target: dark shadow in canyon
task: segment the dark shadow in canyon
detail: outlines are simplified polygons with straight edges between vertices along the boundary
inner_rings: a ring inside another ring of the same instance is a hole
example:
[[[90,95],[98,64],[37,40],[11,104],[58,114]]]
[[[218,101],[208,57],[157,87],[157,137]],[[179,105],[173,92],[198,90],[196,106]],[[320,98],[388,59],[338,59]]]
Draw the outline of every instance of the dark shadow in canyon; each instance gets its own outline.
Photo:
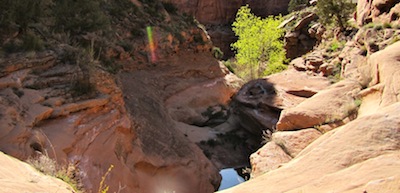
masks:
[[[229,107],[225,108],[218,108],[222,111],[211,111],[216,109],[212,108],[207,114],[212,114],[206,122],[217,122],[224,118],[227,120],[219,125],[214,125],[211,129],[217,133],[215,137],[197,143],[207,157],[220,168],[241,168],[250,167],[249,158],[251,154],[261,147],[263,140],[263,133],[272,133],[281,111],[274,103],[278,100],[276,91],[273,84],[266,79],[257,79],[246,83],[231,99]],[[216,117],[216,121],[213,121],[213,117]]]

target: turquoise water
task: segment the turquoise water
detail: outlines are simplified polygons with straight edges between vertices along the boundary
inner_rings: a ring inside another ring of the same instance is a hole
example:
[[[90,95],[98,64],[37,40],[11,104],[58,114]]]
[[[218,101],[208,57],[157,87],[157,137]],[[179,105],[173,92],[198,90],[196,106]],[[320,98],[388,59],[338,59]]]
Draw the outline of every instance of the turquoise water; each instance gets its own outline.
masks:
[[[234,168],[229,168],[225,169],[221,169],[219,173],[221,174],[222,178],[221,184],[218,190],[222,190],[227,189],[231,187],[235,186],[245,181],[242,177],[238,175],[238,174]]]

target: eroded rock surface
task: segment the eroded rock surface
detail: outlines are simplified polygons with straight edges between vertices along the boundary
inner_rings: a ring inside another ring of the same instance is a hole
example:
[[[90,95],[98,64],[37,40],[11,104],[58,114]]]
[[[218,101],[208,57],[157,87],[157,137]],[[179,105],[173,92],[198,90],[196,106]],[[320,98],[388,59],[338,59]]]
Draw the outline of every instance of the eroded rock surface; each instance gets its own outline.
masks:
[[[400,43],[385,34],[396,34],[398,30],[394,29],[371,30],[362,28],[354,37],[352,41],[346,43],[341,53],[329,56],[301,59],[294,61],[295,69],[310,71],[306,62],[314,62],[319,71],[324,64],[333,62],[341,64],[341,75],[343,79],[299,103],[282,111],[277,126],[277,132],[268,138],[271,144],[277,144],[282,149],[275,154],[280,156],[284,152],[293,159],[280,164],[275,168],[265,168],[266,173],[228,190],[222,192],[238,192],[242,193],[251,192],[388,192],[399,192],[400,177],[397,173],[400,169],[399,154],[400,156],[399,132],[400,124],[399,119],[400,109],[399,96],[400,90],[398,78],[400,62]],[[371,6],[377,6],[382,10],[387,8],[387,12],[379,12],[384,16],[399,4],[393,6],[394,1],[378,1],[374,3],[368,1]],[[374,45],[376,49],[368,48],[362,51],[362,46],[366,46],[367,39]],[[265,155],[258,159],[273,162],[273,156]],[[296,143],[309,138],[306,143]],[[259,164],[254,164],[257,171]]]
[[[1,126],[0,139],[0,150],[23,160],[37,155],[37,152],[42,152],[62,165],[73,164],[77,168],[75,172],[87,192],[97,192],[102,178],[110,167],[112,168],[105,181],[112,192],[156,192],[160,191],[193,192],[212,192],[218,187],[220,180],[217,168],[208,160],[201,150],[178,129],[173,119],[183,120],[170,109],[187,105],[195,110],[195,118],[202,116],[202,111],[213,105],[224,105],[236,88],[229,83],[232,78],[224,78],[228,73],[222,69],[209,52],[196,53],[189,51],[177,57],[170,57],[155,66],[150,65],[137,69],[129,69],[118,75],[119,83],[117,84],[114,77],[97,66],[87,69],[75,64],[66,64],[57,59],[59,53],[50,52],[40,53],[31,58],[26,58],[22,55],[0,61],[2,75],[0,85],[4,85],[0,90],[0,122]],[[198,104],[192,103],[198,101],[196,97],[186,94],[187,90],[198,92],[213,88],[214,92],[204,93],[205,99]],[[217,90],[226,90],[220,93],[214,91]],[[174,100],[180,98],[186,100]],[[170,113],[174,114],[171,118]]]
[[[234,188],[221,192],[236,192],[240,193],[253,192],[297,192],[301,191],[312,192],[322,192],[335,190],[341,192],[371,192],[381,187],[380,191],[395,192],[400,188],[397,182],[400,181],[398,172],[400,168],[399,155],[400,147],[399,140],[400,136],[399,127],[400,129],[399,115],[400,103],[397,102],[371,115],[359,118],[320,137],[299,154],[296,158],[279,168],[271,171],[259,177],[239,185]]]

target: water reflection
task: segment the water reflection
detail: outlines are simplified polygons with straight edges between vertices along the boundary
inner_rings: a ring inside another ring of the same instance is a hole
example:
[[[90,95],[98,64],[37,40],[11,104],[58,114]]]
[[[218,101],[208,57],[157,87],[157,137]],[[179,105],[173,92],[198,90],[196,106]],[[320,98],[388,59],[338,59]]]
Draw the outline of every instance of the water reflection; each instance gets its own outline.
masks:
[[[221,190],[227,189],[231,187],[235,186],[245,181],[242,177],[238,175],[237,171],[233,168],[226,168],[228,169],[224,169],[220,170],[220,175],[221,173],[222,179],[221,184],[218,190],[220,191]]]

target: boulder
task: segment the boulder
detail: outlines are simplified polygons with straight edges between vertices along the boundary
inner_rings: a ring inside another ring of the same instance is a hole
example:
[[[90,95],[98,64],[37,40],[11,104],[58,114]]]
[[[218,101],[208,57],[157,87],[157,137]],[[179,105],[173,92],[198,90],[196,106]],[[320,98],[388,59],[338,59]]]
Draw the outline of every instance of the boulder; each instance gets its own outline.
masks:
[[[302,29],[313,21],[317,19],[319,17],[314,13],[310,13],[304,17],[299,21],[298,21],[294,27],[294,31],[301,31]]]
[[[330,85],[330,82],[327,78],[315,76],[308,76],[306,73],[297,71],[293,69],[291,69],[269,76],[265,79],[260,79],[251,81],[245,84],[232,99],[232,110],[234,114],[238,119],[242,127],[259,136],[262,134],[262,130],[274,128],[278,120],[281,110],[293,107]]]
[[[178,92],[166,99],[165,104],[168,109],[170,114],[174,120],[188,124],[201,125],[205,123],[209,120],[209,116],[206,112],[210,110],[211,107],[220,105],[227,106],[227,105],[231,98],[237,90],[233,85],[241,85],[242,81],[234,75],[230,73],[226,76],[222,78],[212,79],[190,87]],[[204,90],[208,90],[208,92],[201,92]],[[192,93],[199,93],[195,95]]]
[[[332,122],[339,121],[355,112],[357,105],[354,100],[361,89],[361,86],[355,81],[343,80],[314,95],[293,108],[285,109],[282,113],[277,124],[277,130],[283,131],[288,130],[295,130],[313,127],[321,124]]]
[[[272,136],[272,141],[273,141],[285,150],[286,153],[292,157],[296,157],[299,153],[311,143],[315,140],[322,135],[320,132],[315,129],[303,129],[305,130],[294,131],[274,132]]]
[[[250,156],[250,161],[252,168],[251,174],[251,178],[255,178],[262,175],[263,174],[280,167],[284,164],[290,161],[293,158],[288,155],[283,150],[280,146],[273,142],[268,142],[268,143],[254,153]]]
[[[399,18],[400,8],[399,1],[397,0],[370,0],[366,1],[362,0],[359,0],[357,6],[357,24],[360,26],[371,22],[382,23],[388,23],[399,24]]]
[[[290,64],[291,65],[297,70],[300,71],[306,71],[307,69],[306,64],[305,66],[305,61],[302,57],[298,57],[300,58],[297,58],[291,61]]]

